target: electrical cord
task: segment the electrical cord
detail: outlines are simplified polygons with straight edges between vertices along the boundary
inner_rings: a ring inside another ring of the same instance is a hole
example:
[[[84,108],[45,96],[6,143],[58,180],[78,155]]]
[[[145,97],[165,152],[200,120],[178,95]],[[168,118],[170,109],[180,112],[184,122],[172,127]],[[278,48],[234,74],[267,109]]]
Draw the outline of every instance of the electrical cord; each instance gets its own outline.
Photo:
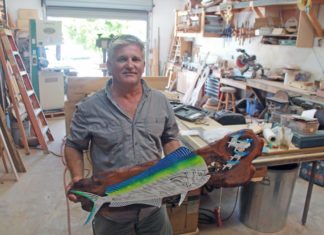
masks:
[[[48,152],[54,156],[61,158],[61,161],[64,167],[63,176],[63,183],[66,201],[67,215],[67,219],[68,235],[72,235],[71,226],[71,217],[70,202],[67,196],[67,188],[68,184],[67,179],[68,170],[64,153],[64,148],[66,141],[66,136],[65,136],[62,141],[62,143],[60,149],[60,154],[50,151]],[[91,173],[91,170],[86,168],[85,167],[84,172],[85,178],[89,177]],[[84,153],[86,154],[86,158],[91,165],[91,160],[90,156],[89,151],[85,151]],[[42,148],[38,147],[33,147],[33,149],[39,150],[43,150]]]
[[[71,217],[70,208],[70,204],[69,200],[67,196],[67,185],[68,187],[67,178],[68,168],[67,168],[65,156],[64,152],[64,148],[66,140],[66,137],[64,137],[62,141],[61,148],[61,157],[62,163],[64,166],[63,179],[63,183],[65,195],[66,200],[67,212],[67,219],[68,235],[72,235],[71,226]]]
[[[204,224],[212,224],[216,223],[215,212],[215,210],[213,210],[205,208],[199,208],[199,215],[198,219],[199,223]],[[233,208],[230,214],[226,217],[221,219],[222,222],[228,221],[233,215],[235,211],[237,204],[239,193],[240,188],[238,187],[236,192],[236,196]]]
[[[224,222],[229,220],[233,215],[235,211],[238,199],[240,189],[238,186],[237,189],[235,201],[233,208],[231,212],[228,216],[221,220]]]
[[[200,224],[212,224],[216,222],[215,216],[213,211],[209,209],[203,208],[199,208],[199,215],[198,219]]]
[[[67,188],[68,184],[67,181],[67,177],[68,169],[66,165],[66,161],[64,153],[64,148],[66,140],[66,136],[65,136],[62,141],[62,142],[60,150],[60,154],[58,154],[52,151],[48,151],[54,156],[62,158],[61,159],[61,161],[64,167],[63,176],[63,183],[65,196],[66,200],[67,212],[67,219],[68,235],[72,235],[71,228],[71,222],[70,205],[69,200],[67,196]],[[33,147],[33,149],[42,150],[44,150],[38,147]]]
[[[66,162],[66,160],[64,152],[64,148],[66,141],[66,136],[65,136],[62,141],[61,150],[61,155],[51,152],[53,155],[61,157],[62,161],[63,166],[64,164],[63,180],[65,195],[66,199],[67,213],[67,219],[68,235],[72,235],[71,226],[71,217],[70,202],[67,195],[67,188],[68,184],[67,179],[68,170]],[[85,167],[84,172],[85,178],[89,177],[91,173],[91,170],[86,168]],[[86,155],[86,159],[91,163],[91,161],[89,151],[85,151]]]

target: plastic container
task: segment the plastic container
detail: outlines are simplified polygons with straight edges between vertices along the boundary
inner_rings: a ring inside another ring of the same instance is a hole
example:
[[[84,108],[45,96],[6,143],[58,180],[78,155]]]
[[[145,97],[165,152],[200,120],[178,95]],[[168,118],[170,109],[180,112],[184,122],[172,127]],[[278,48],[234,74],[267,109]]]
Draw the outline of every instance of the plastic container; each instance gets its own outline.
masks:
[[[250,116],[254,116],[255,114],[260,113],[263,108],[262,104],[257,101],[256,98],[253,99],[249,98],[251,99],[247,99],[246,104],[246,113],[250,115]]]
[[[269,166],[267,175],[262,182],[251,182],[242,188],[240,200],[240,221],[250,228],[260,232],[271,233],[280,231],[285,226],[289,208],[298,172],[298,164],[290,164],[272,167]]]

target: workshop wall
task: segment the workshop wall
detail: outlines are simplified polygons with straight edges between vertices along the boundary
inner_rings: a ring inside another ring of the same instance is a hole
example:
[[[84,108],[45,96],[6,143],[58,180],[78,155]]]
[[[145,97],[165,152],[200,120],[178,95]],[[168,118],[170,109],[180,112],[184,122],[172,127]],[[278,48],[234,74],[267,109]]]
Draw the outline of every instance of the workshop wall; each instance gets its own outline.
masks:
[[[324,39],[315,38],[313,48],[300,48],[293,46],[269,45],[261,44],[261,37],[253,37],[250,42],[248,38],[242,47],[235,39],[211,38],[199,38],[195,39],[195,46],[199,48],[199,56],[196,60],[202,60],[208,51],[210,54],[207,61],[209,63],[214,63],[221,59],[226,59],[233,63],[238,55],[237,48],[244,48],[249,55],[255,54],[257,58],[257,62],[262,64],[265,68],[281,68],[286,65],[298,65],[303,70],[311,72],[315,80],[324,80]],[[324,7],[320,7],[319,20],[324,29]]]
[[[9,0],[11,1],[6,1],[7,7],[8,12],[12,18],[15,23],[17,19],[17,10],[22,8],[23,9],[37,9],[39,14],[40,18],[43,18],[41,3],[41,0],[30,0],[26,1],[18,0]]]
[[[154,6],[152,14],[151,23],[152,23],[150,39],[151,39],[151,43],[150,48],[154,47],[158,40],[158,29],[160,29],[160,70],[162,71],[166,63],[170,45],[172,32],[174,28],[175,20],[175,11],[184,9],[185,1],[183,0],[154,0]]]

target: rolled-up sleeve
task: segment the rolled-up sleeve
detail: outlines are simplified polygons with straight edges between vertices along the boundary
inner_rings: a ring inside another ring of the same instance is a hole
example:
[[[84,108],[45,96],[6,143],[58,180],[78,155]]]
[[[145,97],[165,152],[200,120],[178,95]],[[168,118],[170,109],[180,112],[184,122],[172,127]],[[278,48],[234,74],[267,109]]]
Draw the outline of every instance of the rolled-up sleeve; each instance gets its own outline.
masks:
[[[66,145],[73,148],[81,150],[87,150],[89,145],[90,137],[91,137],[89,129],[89,124],[87,121],[85,113],[79,105],[78,105],[72,119],[70,130],[70,134],[67,136]]]

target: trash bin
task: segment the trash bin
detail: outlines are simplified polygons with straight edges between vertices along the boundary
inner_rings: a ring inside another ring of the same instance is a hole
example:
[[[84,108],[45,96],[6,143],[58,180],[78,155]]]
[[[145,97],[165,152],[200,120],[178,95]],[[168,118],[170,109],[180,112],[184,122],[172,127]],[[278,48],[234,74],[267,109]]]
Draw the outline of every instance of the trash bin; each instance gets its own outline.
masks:
[[[280,166],[268,167],[268,174],[262,182],[251,182],[242,187],[240,198],[240,221],[250,228],[260,232],[271,233],[280,231],[285,225],[292,196],[298,171],[299,164],[289,164]]]

